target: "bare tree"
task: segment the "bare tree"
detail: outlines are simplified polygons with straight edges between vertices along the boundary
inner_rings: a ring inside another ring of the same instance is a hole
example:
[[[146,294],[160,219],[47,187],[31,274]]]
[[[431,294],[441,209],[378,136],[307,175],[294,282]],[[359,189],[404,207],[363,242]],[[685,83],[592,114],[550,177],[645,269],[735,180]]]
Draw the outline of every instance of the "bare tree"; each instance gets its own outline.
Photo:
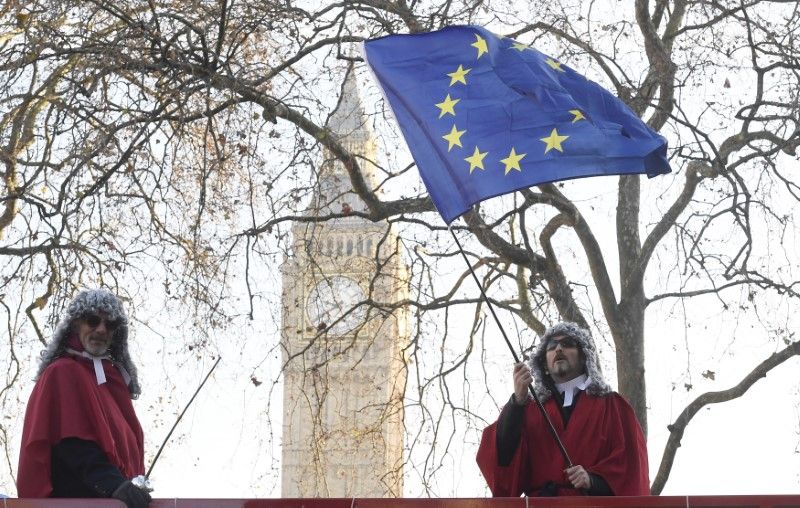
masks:
[[[619,391],[629,400],[647,430],[646,321],[658,304],[714,295],[729,314],[761,320],[762,299],[797,300],[794,211],[800,189],[792,170],[800,140],[800,15],[794,2],[757,0],[741,3],[637,0],[629,12],[583,1],[532,2],[512,7],[493,1],[420,2],[348,1],[305,9],[282,1],[135,0],[124,3],[101,0],[6,2],[0,39],[2,204],[0,222],[3,302],[9,354],[2,404],[10,404],[20,387],[18,350],[38,347],[46,338],[43,309],[62,306],[75,287],[90,284],[158,286],[184,308],[197,333],[190,346],[206,346],[208,333],[236,319],[257,319],[260,291],[250,283],[256,271],[291,249],[290,225],[295,221],[324,222],[351,216],[395,225],[412,275],[412,298],[405,302],[415,317],[406,401],[424,424],[407,431],[412,457],[406,467],[418,472],[430,494],[452,445],[438,429],[454,427],[472,436],[485,422],[475,408],[490,389],[484,309],[462,267],[453,272],[454,248],[400,146],[384,103],[371,91],[370,118],[381,134],[378,160],[360,160],[326,126],[350,63],[357,60],[351,43],[391,33],[430,31],[450,24],[475,23],[541,48],[604,84],[669,140],[673,175],[646,182],[636,175],[617,178],[610,228],[600,227],[609,212],[585,206],[576,185],[545,184],[474,208],[455,229],[467,241],[468,254],[494,304],[527,327],[516,331],[523,348],[554,319],[565,318],[593,328],[613,344]],[[757,378],[799,352],[786,327],[767,325],[769,349],[727,394],[700,396],[675,423],[653,491],[661,492],[686,424],[700,405],[741,395]],[[304,213],[318,185],[323,149],[345,167],[353,190],[367,206],[360,212],[330,206],[330,212],[313,218]],[[451,319],[468,311],[474,318],[468,339]],[[367,164],[378,168],[376,185],[364,176]],[[247,298],[238,301],[234,287],[244,279]],[[368,301],[379,311],[386,302]],[[154,264],[162,279],[152,278]]]

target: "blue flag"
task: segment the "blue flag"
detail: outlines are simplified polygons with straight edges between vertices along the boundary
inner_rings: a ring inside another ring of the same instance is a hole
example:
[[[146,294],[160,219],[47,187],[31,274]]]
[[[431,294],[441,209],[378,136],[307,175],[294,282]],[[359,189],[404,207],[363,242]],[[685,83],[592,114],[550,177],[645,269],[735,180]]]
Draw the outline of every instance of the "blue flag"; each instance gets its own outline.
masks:
[[[410,35],[394,35],[364,42],[364,54],[395,115],[433,202],[446,223],[450,223],[479,201],[533,185],[588,176],[646,173],[649,177],[669,172],[666,140],[650,128],[623,103],[596,83],[588,80],[564,64],[530,47],[475,26],[453,26],[434,32]]]

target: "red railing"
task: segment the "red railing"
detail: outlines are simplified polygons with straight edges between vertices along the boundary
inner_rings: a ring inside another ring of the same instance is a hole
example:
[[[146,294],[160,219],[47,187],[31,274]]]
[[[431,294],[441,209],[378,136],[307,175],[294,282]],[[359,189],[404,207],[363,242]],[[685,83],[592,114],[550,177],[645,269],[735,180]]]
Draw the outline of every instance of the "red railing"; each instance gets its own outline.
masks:
[[[379,499],[367,498],[345,499],[310,498],[298,499],[154,499],[149,508],[639,508],[800,508],[800,495],[774,495],[754,496],[700,496],[624,497],[518,498],[499,498],[493,499],[477,498],[429,499]],[[120,501],[106,499],[0,499],[0,508],[125,508]]]

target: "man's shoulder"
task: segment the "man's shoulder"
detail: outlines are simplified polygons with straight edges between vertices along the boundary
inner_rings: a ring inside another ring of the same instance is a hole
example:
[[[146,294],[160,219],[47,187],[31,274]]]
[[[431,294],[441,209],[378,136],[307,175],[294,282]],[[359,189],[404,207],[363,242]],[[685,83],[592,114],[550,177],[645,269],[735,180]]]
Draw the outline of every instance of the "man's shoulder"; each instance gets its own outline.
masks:
[[[83,371],[79,367],[78,361],[70,356],[66,355],[58,358],[45,368],[40,378],[40,382],[46,382],[52,379],[59,379],[66,376],[75,377],[77,372]]]
[[[627,406],[631,406],[627,400],[624,396],[619,393],[615,391],[611,391],[604,396],[609,398],[609,400],[613,400],[614,402],[621,403]]]
[[[595,395],[587,393],[588,397],[601,400],[607,404],[609,404],[624,408],[624,409],[632,411],[632,407],[625,397],[615,391],[611,391],[601,395]]]
[[[617,392],[612,390],[605,393],[599,394],[595,394],[591,393],[588,389],[585,393],[590,396],[595,398],[606,399],[625,399],[622,395]]]
[[[633,408],[625,397],[618,393],[613,391],[605,395],[607,402],[607,408],[617,414],[621,421],[629,422],[630,421],[637,421]]]
[[[77,365],[76,359],[69,355],[65,354],[65,355],[59,357],[52,361],[52,362],[45,370],[45,372],[50,371],[58,371],[72,368]]]

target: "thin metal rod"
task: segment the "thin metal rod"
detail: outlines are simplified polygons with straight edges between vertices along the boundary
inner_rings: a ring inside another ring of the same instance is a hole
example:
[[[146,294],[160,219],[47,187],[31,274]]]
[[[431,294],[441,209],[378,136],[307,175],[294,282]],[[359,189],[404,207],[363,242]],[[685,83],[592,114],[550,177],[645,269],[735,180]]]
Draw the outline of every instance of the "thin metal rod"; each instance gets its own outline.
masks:
[[[448,224],[448,229],[456,243],[461,254],[474,280],[480,291],[482,299],[487,305],[516,363],[520,362],[519,358],[502,325],[495,311],[494,307],[488,298],[463,249],[461,244],[452,228]],[[551,434],[559,448],[568,468],[574,466],[566,449],[542,403],[536,394],[532,384],[528,385],[529,392],[539,409],[546,422]]]
[[[169,440],[175,429],[194,400],[222,358],[218,357],[216,361],[207,374],[183,410],[180,414],[162,443],[149,468],[145,476],[145,477],[149,479],[150,475],[165,446]]]

